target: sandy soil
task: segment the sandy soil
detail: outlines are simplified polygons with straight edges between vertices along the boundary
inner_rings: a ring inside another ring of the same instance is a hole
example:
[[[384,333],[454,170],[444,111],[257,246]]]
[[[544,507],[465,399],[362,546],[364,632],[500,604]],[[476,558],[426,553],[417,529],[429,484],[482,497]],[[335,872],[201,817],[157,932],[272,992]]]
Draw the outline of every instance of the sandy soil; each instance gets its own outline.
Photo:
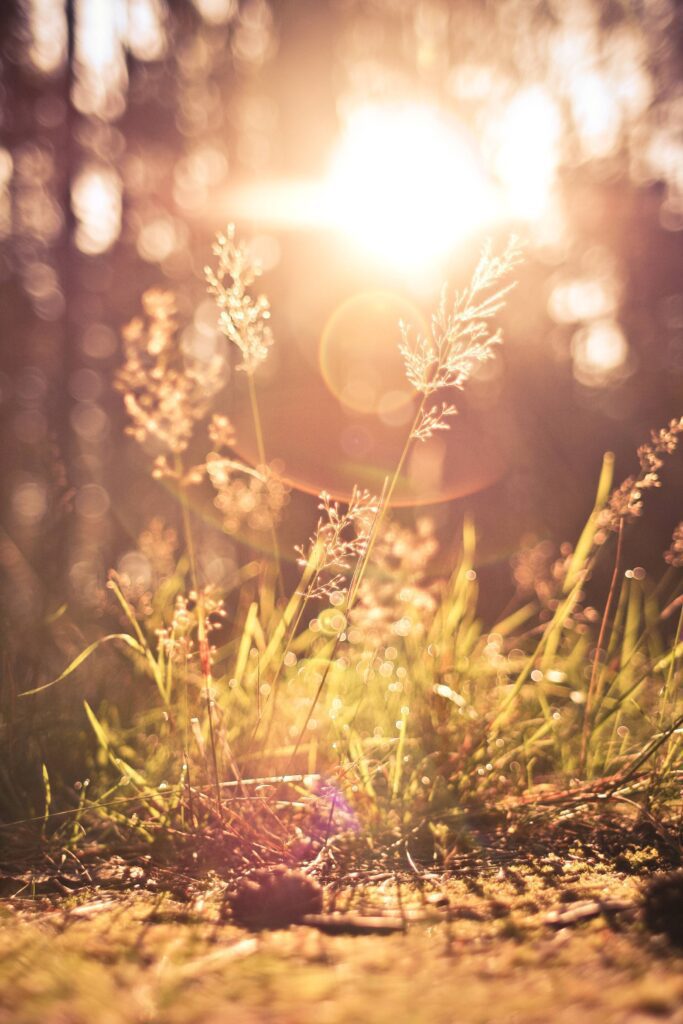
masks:
[[[519,869],[483,868],[476,878],[424,876],[418,886],[391,876],[354,890],[341,890],[328,908],[362,929],[370,914],[398,929],[388,934],[331,935],[304,925],[254,935],[221,918],[222,887],[218,879],[181,902],[166,893],[132,888],[114,893],[102,887],[59,898],[22,893],[5,900],[0,911],[0,1021],[16,1024],[131,1024],[137,1022],[200,1024],[338,1024],[363,1021],[372,1024],[569,1024],[644,1024],[656,1021],[683,1024],[683,953],[646,930],[640,910],[642,883],[637,877],[551,855],[534,865]]]

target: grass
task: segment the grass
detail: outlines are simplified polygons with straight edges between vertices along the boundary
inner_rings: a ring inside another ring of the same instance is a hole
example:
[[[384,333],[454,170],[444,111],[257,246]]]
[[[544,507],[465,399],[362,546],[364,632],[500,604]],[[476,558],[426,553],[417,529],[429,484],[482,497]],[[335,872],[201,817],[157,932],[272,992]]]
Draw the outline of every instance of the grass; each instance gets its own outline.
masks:
[[[310,598],[319,576],[309,557],[299,587],[283,608],[272,599],[273,576],[260,576],[239,632],[209,653],[206,634],[223,610],[218,598],[182,598],[183,575],[166,580],[150,617],[142,620],[117,579],[110,580],[111,591],[132,631],[109,634],[78,654],[53,685],[76,686],[85,661],[106,645],[117,648],[117,661],[144,693],[144,707],[128,724],[112,713],[112,698],[98,709],[85,702],[84,709],[99,746],[98,793],[60,822],[48,811],[46,824],[63,832],[100,818],[149,840],[156,829],[173,821],[188,828],[235,811],[230,792],[247,798],[263,778],[299,775],[298,791],[282,798],[295,806],[301,799],[321,802],[315,793],[318,776],[325,777],[364,829],[388,820],[406,829],[461,804],[521,800],[540,783],[560,787],[594,782],[595,791],[664,807],[675,791],[681,768],[680,615],[662,619],[661,607],[676,604],[680,581],[663,591],[645,580],[616,573],[602,622],[582,604],[587,569],[605,550],[592,542],[580,569],[570,563],[538,627],[536,603],[528,601],[487,630],[477,615],[476,532],[465,523],[460,558],[450,578],[434,587],[411,586],[407,602],[391,589],[411,572],[391,547],[411,550],[416,538],[389,532],[374,537],[375,566],[367,567],[353,608],[338,588]],[[388,606],[388,617],[378,619],[376,593]],[[589,657],[597,632],[603,637],[591,665]],[[25,699],[50,700],[49,687]],[[596,677],[590,719],[586,702]],[[161,644],[155,633],[171,619]],[[678,623],[673,637],[665,629],[672,619]],[[154,757],[143,756],[153,737]]]
[[[441,556],[433,529],[424,519],[410,527],[393,518],[392,500],[411,450],[448,427],[455,408],[449,399],[502,341],[491,325],[503,307],[520,253],[513,242],[499,258],[486,250],[466,289],[442,301],[426,337],[403,328],[401,348],[417,401],[402,456],[378,497],[356,491],[345,505],[321,494],[318,526],[298,551],[297,580],[287,578],[276,523],[286,511],[287,489],[269,464],[259,424],[257,370],[272,346],[268,302],[250,291],[258,275],[232,230],[216,242],[217,269],[206,272],[226,337],[239,350],[259,442],[259,466],[237,460],[230,420],[216,413],[218,369],[182,357],[173,297],[155,291],[144,299],[144,316],[125,329],[125,362],[118,378],[134,437],[150,454],[153,472],[177,497],[183,542],[157,519],[146,527],[139,541],[149,576],[110,575],[112,631],[74,652],[60,675],[24,692],[2,725],[14,748],[38,751],[32,797],[15,765],[2,771],[3,795],[14,811],[0,829],[0,881],[10,899],[0,924],[0,1020],[212,1020],[430,1020],[451,1020],[453,991],[463,1000],[462,1021],[576,1019],[579,1013],[608,1021],[674,1015],[683,990],[669,973],[677,955],[645,933],[639,911],[641,876],[681,864],[680,789],[683,767],[683,598],[679,527],[659,582],[628,566],[629,535],[683,428],[675,419],[639,448],[636,474],[614,487],[614,458],[606,455],[587,523],[573,548],[525,550],[514,559],[518,598],[493,622],[480,614],[476,527],[465,519],[457,558],[446,577],[434,569]],[[391,937],[325,937],[306,927],[253,937],[219,914],[224,888],[254,867],[277,863],[301,868],[323,883],[328,910],[366,914],[377,907],[407,927]],[[194,529],[203,502],[212,502],[228,533],[244,528],[267,552],[238,566],[231,587],[220,593],[203,579]],[[42,750],[31,730],[32,714],[50,716],[64,694],[78,695],[90,678],[107,682],[78,697],[80,724],[69,718],[70,735],[91,734],[78,765],[82,783],[70,786],[61,757]],[[599,915],[573,930],[552,931],[547,915],[559,906],[596,897],[631,901],[625,917]]]

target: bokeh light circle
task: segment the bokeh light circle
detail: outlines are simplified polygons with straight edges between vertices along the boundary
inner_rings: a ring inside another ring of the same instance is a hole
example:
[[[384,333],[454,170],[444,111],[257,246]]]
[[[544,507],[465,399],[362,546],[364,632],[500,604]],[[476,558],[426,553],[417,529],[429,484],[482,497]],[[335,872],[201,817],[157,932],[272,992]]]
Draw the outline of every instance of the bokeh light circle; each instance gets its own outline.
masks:
[[[385,290],[362,291],[343,302],[331,315],[322,333],[319,352],[319,365],[325,385],[345,409],[363,414],[372,414],[393,425],[409,420],[414,394],[406,379],[403,361],[399,351],[400,332],[399,324],[402,320],[417,330],[425,330],[427,326],[419,308],[406,298]]]

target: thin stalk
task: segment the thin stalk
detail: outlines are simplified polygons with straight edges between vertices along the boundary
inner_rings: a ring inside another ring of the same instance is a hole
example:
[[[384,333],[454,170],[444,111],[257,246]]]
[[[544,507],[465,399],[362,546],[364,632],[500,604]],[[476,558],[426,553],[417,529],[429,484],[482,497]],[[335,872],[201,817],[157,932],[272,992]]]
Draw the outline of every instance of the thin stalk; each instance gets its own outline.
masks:
[[[594,706],[602,673],[601,670],[600,657],[604,644],[611,611],[617,589],[623,544],[624,524],[623,516],[619,521],[614,568],[594,655],[583,723],[579,767],[579,775],[583,774],[585,767]]]
[[[222,823],[223,815],[220,792],[218,762],[213,719],[213,705],[211,693],[211,659],[210,648],[206,628],[203,594],[198,593],[197,599],[198,621],[198,640],[200,664],[203,681],[208,720],[211,751],[214,774],[214,782],[217,811]]]
[[[423,414],[427,398],[427,394],[423,393],[421,400],[412,423],[395,470],[389,484],[385,497],[385,501],[384,508],[388,508],[407,458],[414,439],[414,433],[417,428]]]
[[[190,747],[189,738],[189,726],[190,710],[188,676],[187,653],[185,657],[184,674],[184,702],[185,706],[184,723],[184,758],[186,770],[186,777],[188,798],[190,817],[194,828],[197,828],[197,819],[194,808],[190,766],[190,758],[189,751]]]
[[[646,761],[650,759],[655,752],[678,730],[683,726],[683,714],[671,723],[669,727],[650,741],[623,774],[617,777],[611,791],[612,792],[621,787],[631,780]]]
[[[683,606],[682,606],[677,625],[672,652],[672,656],[663,695],[662,708],[661,715],[663,716],[671,699],[677,658],[676,655],[683,628]]]
[[[382,522],[388,508],[410,450],[414,435],[423,412],[427,397],[424,393],[407,436],[397,464],[389,483],[385,485],[376,515],[373,523],[365,550],[357,563],[349,588],[343,609],[343,613],[348,622],[348,615],[352,608]],[[330,667],[335,656],[340,639],[338,634],[333,643],[331,654],[303,726],[299,734],[289,761],[288,766],[293,763],[313,713],[322,693]]]
[[[314,712],[322,693],[340,641],[340,637],[338,633],[332,643],[330,652],[319,684],[310,707],[307,713],[306,718],[297,738],[285,770],[285,774],[289,774],[297,755],[302,741]]]
[[[180,456],[176,455],[175,460],[175,469],[178,479],[178,491],[180,503],[184,535],[190,568],[190,572],[193,589],[198,593],[198,581],[197,566],[194,542],[189,511],[189,505],[186,492],[182,481],[184,470]]]
[[[350,586],[347,601],[347,611],[352,607],[359,587],[370,559],[371,554],[381,526],[390,504],[401,474],[414,440],[414,433],[417,428],[423,413],[427,398],[427,394],[423,394],[403,447],[402,451],[395,469],[389,481],[385,485],[378,509],[363,557],[359,563]]]
[[[263,432],[253,373],[247,373],[249,397],[256,441],[258,457],[260,465],[265,468],[267,465]],[[278,541],[274,523],[271,520],[270,529],[278,583],[281,595],[285,595],[285,590],[281,567],[281,561]]]
[[[636,654],[640,652],[650,633],[651,626],[646,625],[640,633],[628,658],[623,664],[609,688],[603,696],[603,700],[611,696],[611,692],[620,681],[621,674],[625,668],[629,667]],[[618,706],[638,688],[649,677],[650,667],[634,682],[629,678],[627,688],[618,695]],[[601,725],[614,713],[614,709],[606,713],[604,717],[596,724]],[[661,581],[652,592],[653,600],[662,588]],[[681,600],[678,594],[674,599],[674,603]],[[656,663],[653,670],[658,671]],[[677,642],[672,651],[676,650]],[[660,617],[665,617],[663,612]],[[667,572],[664,577],[666,580]]]
[[[272,701],[268,721],[262,743],[265,751],[274,721],[276,709],[278,690],[278,684],[284,663],[284,657],[300,623],[306,606],[306,597],[291,625],[283,647],[283,656],[279,661],[271,683],[271,687],[266,702],[268,704],[272,692]],[[260,711],[250,739],[249,752],[259,730],[262,719]]]
[[[306,591],[297,590],[284,610],[280,621],[266,649],[266,654],[269,665],[272,654],[268,657],[271,645],[282,625],[282,652],[270,684],[271,688],[263,706],[259,708],[257,720],[252,732],[247,749],[246,756],[250,756],[256,736],[265,717],[265,711],[272,699],[266,733],[263,739],[263,749],[265,750],[270,734],[274,719],[278,692],[277,684],[284,666],[284,658],[297,631],[312,592],[318,578],[317,570],[309,570],[310,564],[304,568],[299,585],[300,587],[306,585]],[[287,613],[294,607],[292,603],[296,597],[302,598],[298,603],[298,610],[292,612],[292,617],[287,624]],[[313,580],[310,577],[310,572],[314,572]],[[261,666],[259,662],[259,671]]]
[[[391,791],[392,799],[395,800],[398,796],[402,777],[403,761],[407,729],[408,713],[405,707],[401,709],[401,721],[398,739]]]
[[[183,465],[180,456],[175,456],[175,466],[179,482],[179,493],[184,533],[190,566],[190,571],[193,588],[197,595],[197,621],[200,667],[204,686],[213,766],[215,797],[218,816],[223,822],[223,816],[220,792],[219,773],[213,718],[211,691],[211,663],[210,646],[208,640],[203,595],[199,589],[196,555],[191,525],[189,506],[185,489],[182,482],[183,476]]]
[[[384,516],[388,508],[410,449],[413,436],[423,412],[427,395],[423,396],[404,444],[399,460],[389,483],[385,485],[364,553],[357,562],[342,611],[346,620],[352,608]],[[329,658],[305,721],[295,743],[288,765],[288,769],[294,761],[307,728],[325,685],[328,673],[336,653],[340,638],[339,633],[334,640]]]

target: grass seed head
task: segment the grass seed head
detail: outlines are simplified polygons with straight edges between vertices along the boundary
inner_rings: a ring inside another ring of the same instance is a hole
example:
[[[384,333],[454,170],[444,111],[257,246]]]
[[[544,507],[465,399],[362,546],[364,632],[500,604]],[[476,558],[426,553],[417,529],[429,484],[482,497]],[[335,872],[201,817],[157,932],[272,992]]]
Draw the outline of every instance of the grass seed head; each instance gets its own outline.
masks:
[[[439,305],[432,318],[429,332],[415,335],[407,324],[400,323],[401,337],[399,349],[403,357],[408,381],[425,398],[442,389],[462,389],[478,365],[493,358],[495,348],[502,340],[501,330],[491,331],[490,322],[504,307],[506,298],[514,283],[501,284],[521,262],[522,254],[518,240],[512,236],[501,256],[493,256],[488,245],[484,249],[468,286],[450,299],[447,287],[443,288]],[[424,405],[411,434],[415,440],[426,441],[438,430],[449,429],[447,419],[458,413],[456,406],[446,401],[428,407]]]
[[[115,387],[123,394],[125,407],[131,422],[126,431],[139,443],[150,446],[156,453],[178,455],[186,449],[192,436],[195,424],[207,414],[214,396],[223,384],[220,357],[205,363],[182,352],[178,343],[175,299],[172,293],[155,289],[145,292],[142,300],[145,317],[132,320],[123,331],[124,361],[115,378]]]
[[[614,491],[600,517],[600,525],[603,529],[618,530],[621,522],[630,522],[641,516],[643,509],[643,491],[661,487],[659,472],[664,463],[663,457],[674,453],[677,449],[680,435],[683,431],[683,417],[672,419],[666,426],[657,431],[652,431],[650,441],[640,446],[637,451],[640,468],[640,472],[627,478]]]
[[[671,545],[664,555],[665,561],[673,567],[678,568],[683,567],[683,520],[675,528],[673,533]]]
[[[315,530],[310,538],[308,547],[299,546],[295,547],[298,565],[313,569],[313,578],[306,592],[307,599],[329,597],[345,588],[348,574],[356,562],[364,557],[375,517],[378,511],[378,500],[367,491],[354,488],[346,509],[338,502],[333,502],[330,495],[324,491],[320,494],[319,508],[323,514],[319,519]]]
[[[264,295],[253,297],[249,290],[261,273],[260,267],[252,258],[245,244],[236,241],[235,225],[230,224],[224,233],[218,235],[212,251],[217,258],[216,268],[205,266],[205,276],[209,293],[214,297],[219,312],[218,327],[225,336],[241,353],[241,361],[236,368],[251,375],[266,359],[274,338],[269,325],[270,315],[270,304]]]

